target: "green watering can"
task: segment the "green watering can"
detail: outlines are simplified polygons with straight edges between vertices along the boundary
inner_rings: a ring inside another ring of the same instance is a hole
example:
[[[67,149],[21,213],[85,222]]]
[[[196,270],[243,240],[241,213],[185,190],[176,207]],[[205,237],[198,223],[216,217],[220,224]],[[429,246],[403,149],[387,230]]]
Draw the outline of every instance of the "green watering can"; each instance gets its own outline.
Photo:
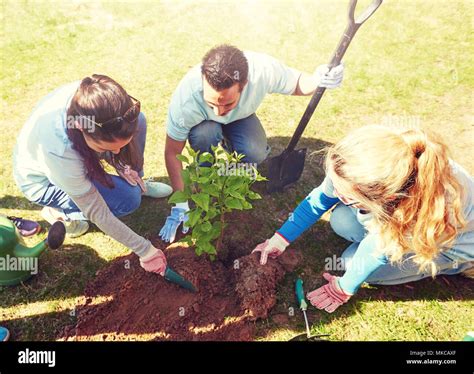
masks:
[[[57,249],[63,244],[65,236],[65,226],[59,221],[54,223],[48,233],[47,238],[33,247],[27,247],[14,224],[8,218],[0,216],[0,286],[9,286],[16,285],[37,273],[38,267],[38,257],[46,248]]]

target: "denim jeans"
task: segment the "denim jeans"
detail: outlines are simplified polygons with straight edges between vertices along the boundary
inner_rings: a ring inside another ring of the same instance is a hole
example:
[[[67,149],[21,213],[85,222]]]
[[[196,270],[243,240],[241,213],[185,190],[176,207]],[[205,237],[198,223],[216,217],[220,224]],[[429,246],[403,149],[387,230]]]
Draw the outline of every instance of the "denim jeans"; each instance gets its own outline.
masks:
[[[257,116],[253,114],[248,117],[225,125],[223,125],[217,122],[208,120],[204,121],[192,128],[189,134],[189,143],[194,150],[204,152],[211,152],[211,146],[217,146],[220,142],[226,150],[231,152],[235,151],[240,154],[244,154],[245,156],[242,161],[248,163],[254,163],[258,164],[265,160],[270,152],[270,147],[268,146],[265,132]]]
[[[357,209],[352,207],[348,207],[342,204],[338,204],[331,214],[330,221],[331,226],[336,233],[347,240],[353,242],[343,253],[341,257],[346,268],[350,266],[351,260],[358,248],[360,242],[363,240],[367,233],[365,228],[356,217]],[[371,284],[388,285],[393,285],[416,281],[431,276],[431,272],[425,272],[419,273],[417,264],[410,260],[409,253],[403,260],[401,264],[387,264],[382,266],[369,276],[366,282]],[[467,262],[457,263],[447,256],[442,253],[434,260],[438,270],[438,275],[452,275],[460,273],[472,267],[474,262]]]
[[[142,192],[139,186],[132,186],[127,181],[120,177],[115,175],[110,175],[114,184],[114,188],[109,188],[94,180],[92,182],[105,201],[110,210],[115,216],[120,217],[127,215],[137,210],[141,203]],[[70,220],[86,220],[86,218],[71,198],[57,186],[50,184],[46,189],[42,197],[34,203],[44,206],[60,209]],[[146,118],[141,112],[138,118],[138,129],[137,138],[140,151],[144,153],[146,142]],[[144,176],[143,169],[139,173],[140,176]]]

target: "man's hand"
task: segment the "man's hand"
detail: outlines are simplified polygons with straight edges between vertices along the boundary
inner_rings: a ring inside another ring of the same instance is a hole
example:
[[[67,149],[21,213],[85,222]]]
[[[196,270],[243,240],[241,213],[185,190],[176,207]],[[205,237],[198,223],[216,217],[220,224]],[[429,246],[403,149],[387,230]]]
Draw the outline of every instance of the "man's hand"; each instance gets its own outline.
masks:
[[[271,238],[263,243],[259,244],[251,253],[259,252],[261,253],[260,262],[261,265],[265,265],[269,256],[271,258],[276,258],[284,252],[286,248],[290,243],[278,233],[275,233]]]
[[[189,228],[184,225],[188,219],[187,212],[189,211],[189,207],[186,202],[185,205],[177,204],[177,206],[171,208],[171,214],[167,218],[164,225],[160,231],[159,235],[163,241],[172,243],[175,239],[176,233],[179,226],[183,223],[182,232],[184,234],[188,233]]]
[[[165,256],[163,252],[152,245],[144,256],[140,257],[140,264],[145,271],[157,273],[162,276],[164,275],[167,265],[167,261]]]
[[[298,96],[308,96],[313,95],[317,87],[324,87],[330,89],[339,87],[341,84],[343,79],[344,67],[342,63],[337,66],[333,68],[329,71],[328,65],[320,65],[313,74],[310,74],[302,72],[299,78],[297,86],[293,95]]]
[[[317,68],[314,74],[319,87],[323,87],[331,89],[337,88],[342,84],[344,69],[343,63],[341,63],[334,67],[329,71],[328,64],[321,65]]]
[[[334,276],[328,273],[324,273],[323,276],[328,282],[327,284],[307,294],[307,298],[311,303],[314,306],[319,309],[323,309],[330,313],[334,312],[339,306],[345,303],[349,300],[352,295],[347,293],[343,291],[339,285],[339,277]]]

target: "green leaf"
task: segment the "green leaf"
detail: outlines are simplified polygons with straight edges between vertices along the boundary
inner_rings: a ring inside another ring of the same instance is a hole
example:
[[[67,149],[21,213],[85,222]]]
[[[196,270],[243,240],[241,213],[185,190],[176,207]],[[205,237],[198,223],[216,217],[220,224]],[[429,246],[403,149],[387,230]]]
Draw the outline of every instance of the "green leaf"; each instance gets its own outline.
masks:
[[[262,199],[261,195],[253,191],[249,191],[248,193],[248,197],[253,200],[255,200]]]
[[[234,190],[230,190],[229,193],[229,195],[240,200],[244,200],[244,197],[238,192]]]
[[[211,220],[216,217],[219,213],[217,209],[211,206],[206,215],[206,218],[209,220]]]
[[[205,163],[207,162],[213,164],[214,162],[214,156],[208,152],[203,152],[199,157],[199,163]]]
[[[206,193],[210,195],[215,197],[219,197],[220,193],[220,191],[218,187],[216,185],[212,184],[208,184],[201,187],[201,191]]]
[[[188,146],[187,149],[188,152],[193,159],[196,158],[196,157],[198,153],[199,152],[194,151],[194,149],[192,147]]]
[[[202,211],[202,210],[197,208],[193,210],[188,214],[188,219],[187,223],[186,223],[188,227],[194,227],[198,222],[201,217]]]
[[[225,200],[225,206],[231,209],[235,209],[242,210],[243,208],[242,202],[239,199],[231,197],[227,197]]]
[[[190,164],[190,162],[188,158],[184,155],[182,154],[178,154],[176,157],[178,160],[187,164]]]
[[[208,211],[209,207],[210,197],[208,194],[204,193],[199,193],[192,195],[191,198],[196,204],[197,206],[201,208],[205,211]]]
[[[181,174],[183,179],[184,185],[187,186],[191,185],[192,182],[190,177],[190,173],[188,169],[184,169]]]
[[[242,203],[243,207],[243,209],[248,210],[248,209],[252,209],[253,208],[252,204],[247,201],[243,201]]]
[[[209,182],[209,177],[202,176],[202,177],[197,178],[197,182],[200,184],[204,184]]]
[[[185,192],[181,191],[175,191],[172,195],[168,200],[169,203],[179,203],[188,201],[189,197]]]
[[[200,230],[207,233],[208,232],[210,232],[212,228],[212,224],[208,221],[206,221],[200,225]]]

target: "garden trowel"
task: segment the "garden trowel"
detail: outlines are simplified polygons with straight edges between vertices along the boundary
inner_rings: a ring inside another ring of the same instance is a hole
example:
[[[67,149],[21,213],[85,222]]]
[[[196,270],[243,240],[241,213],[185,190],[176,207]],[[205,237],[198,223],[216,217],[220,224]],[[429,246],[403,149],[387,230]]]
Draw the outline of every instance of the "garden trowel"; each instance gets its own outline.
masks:
[[[297,335],[290,339],[290,341],[322,341],[321,337],[328,336],[327,334],[323,335],[311,335],[308,321],[306,312],[307,308],[307,304],[305,300],[304,292],[303,287],[303,281],[300,277],[296,281],[295,289],[297,302],[299,307],[302,311],[304,316],[306,331],[305,333]]]
[[[173,270],[168,266],[167,266],[165,271],[164,278],[170,282],[178,285],[194,293],[196,293],[197,292],[193,284],[187,280],[182,276],[178,273]]]

